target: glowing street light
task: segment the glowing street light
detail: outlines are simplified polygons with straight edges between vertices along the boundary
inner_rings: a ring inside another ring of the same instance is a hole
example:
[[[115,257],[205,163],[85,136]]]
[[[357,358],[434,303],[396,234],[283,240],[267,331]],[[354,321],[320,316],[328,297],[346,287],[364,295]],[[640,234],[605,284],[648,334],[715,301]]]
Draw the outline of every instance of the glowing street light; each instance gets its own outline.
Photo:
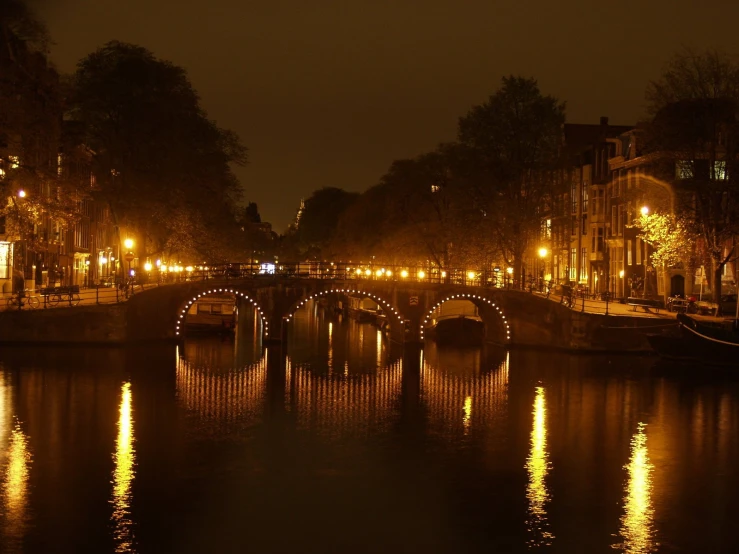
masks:
[[[23,189],[22,189],[18,191],[18,197],[21,198],[25,198],[27,194],[26,193]]]
[[[404,270],[401,271],[401,277],[403,278],[407,278],[408,276],[408,271],[404,269]]]
[[[421,280],[425,278],[425,273],[422,269],[421,271],[419,271],[417,275],[420,280],[421,278]]]
[[[152,268],[152,264],[148,261],[144,264],[144,268],[146,272],[150,272]]]
[[[134,244],[134,242],[131,238],[127,238],[124,240],[124,244],[125,248],[129,249],[129,250],[133,248]]]
[[[643,216],[647,216],[649,213],[649,208],[646,206],[642,206],[640,210],[640,211]]]

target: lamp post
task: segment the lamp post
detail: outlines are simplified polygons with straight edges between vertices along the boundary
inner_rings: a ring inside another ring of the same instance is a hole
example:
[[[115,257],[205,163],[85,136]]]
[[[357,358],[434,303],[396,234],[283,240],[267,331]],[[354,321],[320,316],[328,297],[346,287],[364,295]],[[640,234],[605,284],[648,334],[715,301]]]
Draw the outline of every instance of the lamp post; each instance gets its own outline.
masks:
[[[546,275],[547,267],[546,256],[548,255],[548,251],[546,247],[541,247],[538,251],[539,257],[541,258],[543,266],[543,277],[542,281],[546,281]]]
[[[124,240],[124,245],[127,250],[127,252],[124,257],[128,264],[128,272],[129,278],[131,275],[131,264],[135,256],[132,250],[134,245],[134,241],[130,238]]]

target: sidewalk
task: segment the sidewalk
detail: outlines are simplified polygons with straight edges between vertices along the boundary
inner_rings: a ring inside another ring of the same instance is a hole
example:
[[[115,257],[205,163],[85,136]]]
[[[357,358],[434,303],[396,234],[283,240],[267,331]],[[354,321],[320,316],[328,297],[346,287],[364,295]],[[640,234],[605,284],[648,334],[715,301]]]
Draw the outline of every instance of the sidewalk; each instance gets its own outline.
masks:
[[[136,285],[133,291],[126,295],[125,291],[117,289],[116,287],[105,287],[80,289],[79,295],[73,295],[71,304],[69,295],[62,295],[62,299],[53,306],[49,304],[48,299],[46,299],[36,291],[26,293],[27,297],[37,297],[39,304],[37,310],[62,308],[79,305],[113,304],[127,301],[128,297],[150,288],[156,287],[158,284],[148,284],[146,285]],[[18,310],[17,306],[8,307],[8,299],[13,298],[13,295],[3,295],[0,299],[0,311],[4,311],[9,309]],[[33,308],[28,304],[24,304],[22,308],[25,310]],[[79,302],[76,302],[76,296],[79,296]]]
[[[645,308],[638,306],[631,306],[617,302],[606,302],[602,300],[586,299],[578,297],[573,299],[574,303],[572,310],[582,312],[594,314],[606,314],[611,315],[669,320],[676,320],[677,312],[670,312],[665,309]],[[696,314],[688,314],[692,317],[699,320],[712,321],[723,321],[727,319],[734,319],[733,317],[723,316],[712,316]],[[550,294],[549,300],[559,303],[563,302],[561,295]],[[546,294],[534,292],[535,295],[545,298]]]

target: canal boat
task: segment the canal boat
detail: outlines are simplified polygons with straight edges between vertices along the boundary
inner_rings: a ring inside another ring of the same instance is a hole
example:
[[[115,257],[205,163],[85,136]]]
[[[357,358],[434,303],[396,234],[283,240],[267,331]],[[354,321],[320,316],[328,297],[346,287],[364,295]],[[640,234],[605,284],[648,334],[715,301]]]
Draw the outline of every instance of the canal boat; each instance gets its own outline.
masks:
[[[675,361],[695,363],[714,366],[727,366],[739,367],[739,334],[735,320],[714,321],[698,320],[685,314],[677,314],[678,327],[662,334],[651,334],[646,337],[654,350],[663,358]]]
[[[462,314],[441,316],[432,320],[427,332],[427,336],[440,344],[451,344],[463,346],[476,345],[482,344],[484,339],[484,325],[480,316],[473,316]]]
[[[386,323],[387,317],[377,303],[368,298],[350,297],[350,302],[347,308],[347,312],[349,317],[360,323],[371,323],[380,327],[384,327]]]
[[[232,295],[226,294],[218,295],[214,294],[200,298],[190,306],[185,318],[185,328],[187,333],[208,334],[233,334],[235,328],[237,311],[235,299]]]

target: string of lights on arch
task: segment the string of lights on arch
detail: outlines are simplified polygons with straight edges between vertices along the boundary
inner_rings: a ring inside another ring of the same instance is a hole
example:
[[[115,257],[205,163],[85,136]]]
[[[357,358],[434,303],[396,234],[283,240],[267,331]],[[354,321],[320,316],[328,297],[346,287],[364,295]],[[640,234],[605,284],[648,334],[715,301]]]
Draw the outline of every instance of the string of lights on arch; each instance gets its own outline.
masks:
[[[210,294],[223,293],[231,293],[251,302],[258,313],[263,325],[265,338],[269,336],[269,324],[260,306],[250,297],[242,292],[232,289],[212,289],[194,296],[188,302],[185,308],[182,309],[176,324],[175,334],[178,336],[180,335],[181,326],[187,312],[194,303],[199,299]]]
[[[484,297],[474,294],[457,294],[447,296],[446,298],[438,302],[428,311],[420,328],[420,337],[422,341],[424,337],[424,327],[429,322],[429,318],[437,308],[438,308],[444,303],[450,300],[461,299],[466,299],[470,300],[475,299],[487,303],[497,311],[501,318],[505,327],[506,333],[506,341],[510,342],[510,326],[502,310],[492,301]]]
[[[399,323],[403,323],[404,320],[401,314],[390,304],[380,297],[369,292],[351,289],[333,289],[329,290],[323,291],[311,295],[307,298],[299,302],[286,318],[286,322],[290,320],[295,311],[314,298],[332,293],[343,293],[348,294],[350,293],[361,294],[371,298],[388,310],[397,318]]]

